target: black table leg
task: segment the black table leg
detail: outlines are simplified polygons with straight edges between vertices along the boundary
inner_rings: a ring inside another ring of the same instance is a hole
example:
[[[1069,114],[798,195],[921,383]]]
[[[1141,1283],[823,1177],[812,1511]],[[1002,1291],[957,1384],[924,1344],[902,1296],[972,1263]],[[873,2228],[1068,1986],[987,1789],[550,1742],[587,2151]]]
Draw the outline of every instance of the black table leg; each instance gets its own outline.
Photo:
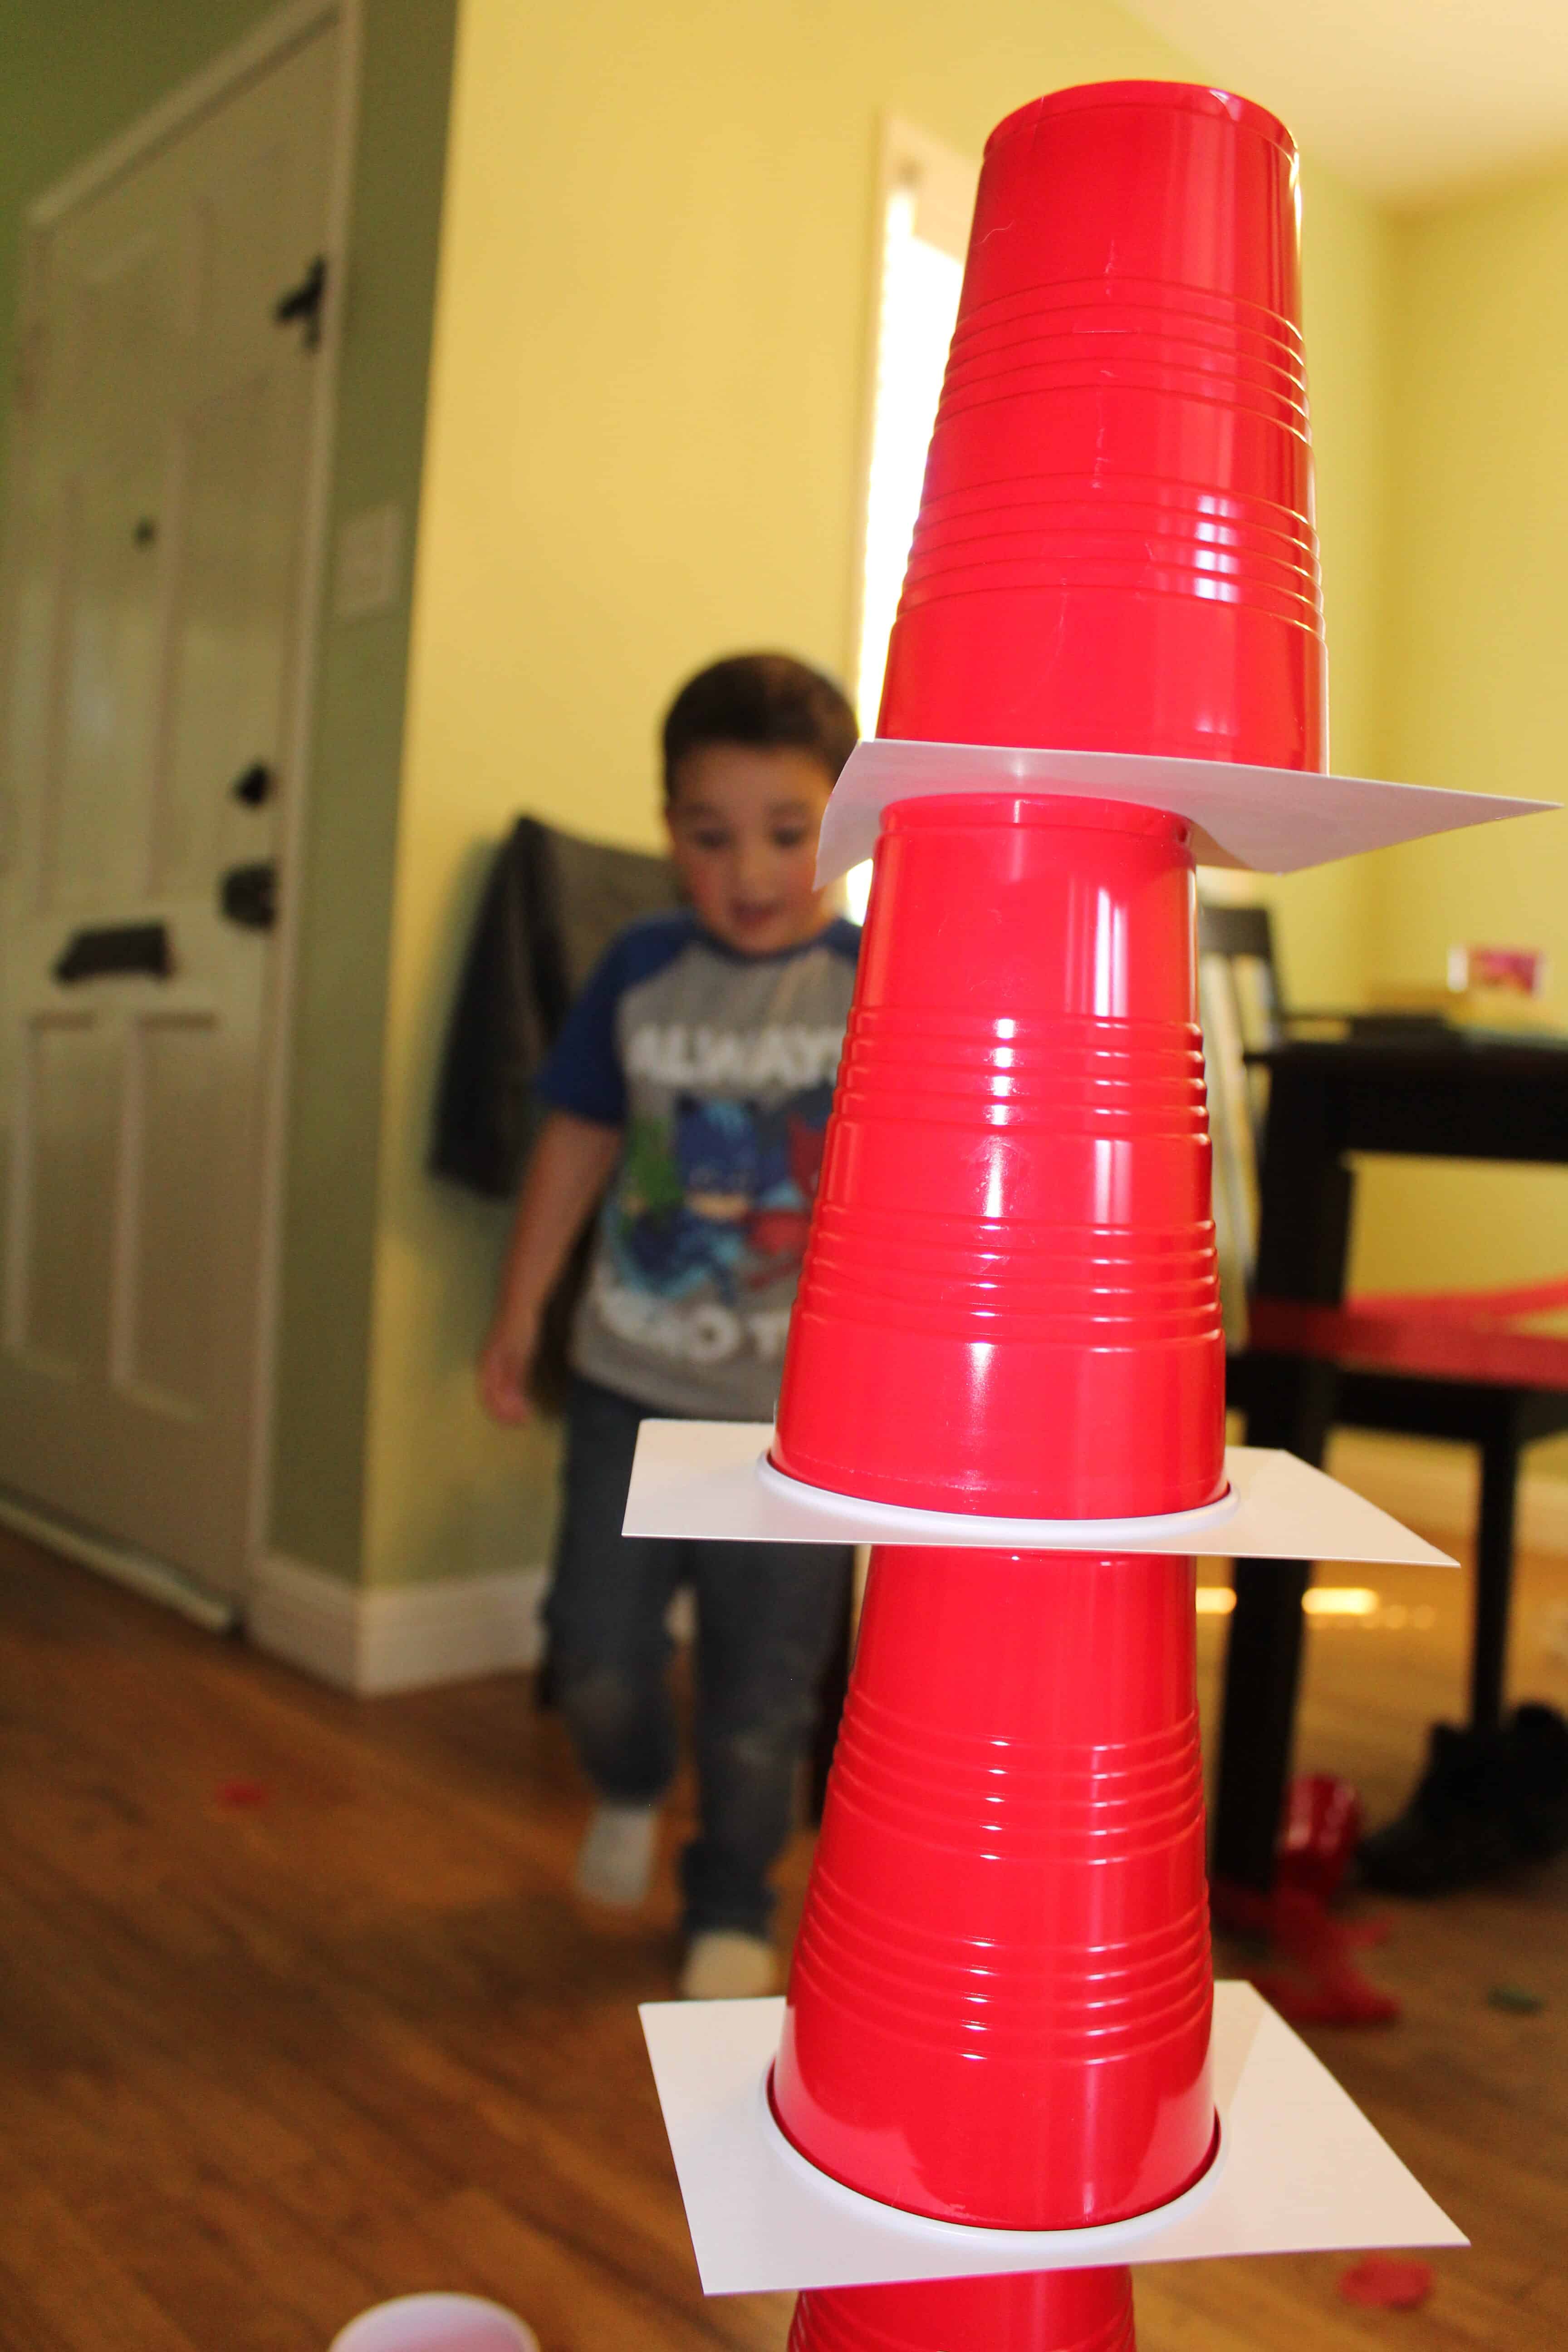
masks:
[[[1477,1549],[1470,1677],[1470,1726],[1478,1731],[1495,1731],[1502,1719],[1521,1443],[1512,1397],[1509,1397],[1497,1426],[1482,1445],[1480,1506]]]
[[[1246,1561],[1234,1564],[1236,1605],[1228,1624],[1220,1757],[1215,1797],[1213,1864],[1215,1878],[1265,1895],[1273,1888],[1276,1847],[1289,1769],[1302,1641],[1302,1597],[1312,1573],[1308,1562]],[[1289,1089],[1276,1086],[1271,1097],[1262,1185],[1257,1286],[1259,1295],[1335,1304],[1342,1295],[1352,1200],[1352,1177],[1336,1151],[1326,1096],[1319,1088]],[[1259,1354],[1247,1366],[1247,1433],[1250,1444],[1282,1447],[1321,1466],[1333,1419],[1338,1383],[1332,1363]]]
[[[1302,1597],[1311,1579],[1311,1562],[1263,1559],[1237,1561],[1233,1567],[1236,1604],[1228,1624],[1218,1778],[1215,1809],[1214,1874],[1216,1878],[1265,1895],[1272,1888],[1277,1841],[1289,1769],[1303,1633]],[[1253,1444],[1283,1446],[1317,1466],[1321,1463],[1332,1424],[1337,1391],[1336,1369],[1329,1363],[1279,1357],[1258,1357],[1250,1366],[1247,1439]]]
[[[1234,1563],[1236,1606],[1229,1622],[1225,1676],[1223,1725],[1214,1833],[1213,1872],[1216,1879],[1265,1895],[1272,1888],[1278,1836],[1289,1772],[1302,1638],[1302,1598],[1312,1575],[1310,1563],[1249,1559]]]

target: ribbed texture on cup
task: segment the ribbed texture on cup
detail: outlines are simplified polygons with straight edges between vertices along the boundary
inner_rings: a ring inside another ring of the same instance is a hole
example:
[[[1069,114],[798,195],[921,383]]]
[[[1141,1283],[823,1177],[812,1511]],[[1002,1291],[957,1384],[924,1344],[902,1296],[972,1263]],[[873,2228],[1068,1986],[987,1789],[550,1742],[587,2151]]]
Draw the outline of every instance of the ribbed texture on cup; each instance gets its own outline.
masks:
[[[930,2215],[1002,2227],[1072,2227],[1124,2218],[1176,2196],[1205,2168],[1214,2132],[1207,2065],[1212,1992],[1194,1654],[1193,1562],[1173,1558],[879,1549],[874,1555],[853,1680],[794,1961],[773,2097],[782,2126],[814,2163],[868,2195]]]
[[[851,1016],[840,1071],[837,1102],[844,1129],[863,1129],[868,1156],[878,1130],[921,1138],[919,1165],[901,1173],[906,1203],[895,1211],[826,1196],[813,1233],[813,1313],[966,1338],[983,1322],[988,1342],[1029,1338],[1076,1347],[1199,1337],[1212,1328],[1217,1294],[1215,1261],[1201,1194],[1207,1141],[1201,1041],[1195,1031],[1087,1021],[929,1017],[915,1009],[871,1008]],[[976,1215],[973,1186],[963,1182],[977,1131],[1029,1162],[1015,1173],[1007,1217]],[[1141,1225],[1092,1221],[1109,1156],[1128,1160],[1121,1194],[1146,1192],[1167,1221]]]
[[[988,142],[961,301],[887,673],[879,733],[927,740],[1036,744],[1247,761],[1310,769],[1327,762],[1322,621],[1296,245],[1294,149],[1275,119],[1244,102],[1180,85],[1121,84],[1057,93],[1008,119]]]
[[[786,2352],[1136,2352],[1131,2271],[1075,2271],[811,2292],[797,2300]]]
[[[1158,485],[1104,488],[1091,478],[1027,485],[1004,500],[989,489],[928,499],[913,541],[903,588],[903,609],[909,612],[943,598],[1008,588],[1068,592],[1075,587],[1190,598],[1233,604],[1318,634],[1322,625],[1321,576],[1314,537],[1277,503],[1231,499],[1227,514],[1215,514],[1195,494],[1158,493]]]
[[[1223,1354],[1200,1034],[1194,1017],[1192,866],[1178,820],[1106,803],[973,795],[899,803],[889,810],[782,1383],[775,1461],[793,1476],[843,1492],[917,1507],[1043,1517],[1120,1516],[1176,1510],[1212,1501],[1223,1483]]]

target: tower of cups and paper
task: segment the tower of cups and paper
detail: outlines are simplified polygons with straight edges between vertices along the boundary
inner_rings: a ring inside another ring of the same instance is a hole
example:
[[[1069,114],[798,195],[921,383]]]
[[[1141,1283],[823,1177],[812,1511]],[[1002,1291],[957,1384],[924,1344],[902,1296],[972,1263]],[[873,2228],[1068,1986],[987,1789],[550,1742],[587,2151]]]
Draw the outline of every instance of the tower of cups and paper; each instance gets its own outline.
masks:
[[[1133,82],[1058,90],[1006,119],[987,143],[960,305],[878,723],[839,780],[822,838],[824,882],[876,847],[868,919],[774,1428],[647,1423],[626,1518],[632,1534],[869,1541],[874,1548],[852,1681],[785,2000],[649,2006],[644,2021],[703,2282],[710,2292],[800,2288],[791,2352],[1129,2352],[1133,2263],[1310,2247],[1463,2243],[1462,2237],[1312,2056],[1248,1987],[1212,1982],[1194,1668],[1194,1555],[1419,1560],[1442,1555],[1290,1456],[1225,1448],[1225,1374],[1195,980],[1195,864],[1285,870],[1533,806],[1328,773],[1325,671],[1298,265],[1297,154],[1282,125],[1258,106],[1210,89]]]

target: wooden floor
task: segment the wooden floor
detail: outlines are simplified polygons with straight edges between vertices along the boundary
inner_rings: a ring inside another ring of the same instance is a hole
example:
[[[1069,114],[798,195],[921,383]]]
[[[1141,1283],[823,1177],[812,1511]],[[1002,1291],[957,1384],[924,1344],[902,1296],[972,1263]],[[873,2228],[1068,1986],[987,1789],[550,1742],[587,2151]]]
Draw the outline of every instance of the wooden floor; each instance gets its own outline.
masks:
[[[669,1993],[675,1953],[668,1873],[648,1921],[608,1934],[574,1910],[566,1882],[584,1806],[556,1722],[534,1713],[520,1677],[368,1704],[341,1698],[12,1539],[0,1537],[5,1834],[0,1874],[0,2347],[15,2352],[321,2352],[350,2315],[385,2294],[439,2285],[487,2293],[530,2318],[546,2352],[783,2347],[789,2298],[700,2298],[634,2013],[637,1998]],[[1436,1906],[1379,1906],[1395,1923],[1375,1971],[1408,2005],[1397,2028],[1316,2033],[1314,2044],[1477,2245],[1436,2258],[1436,2291],[1417,2313],[1368,2313],[1340,2299],[1333,2256],[1145,2269],[1138,2285],[1142,2352],[1336,2352],[1394,2345],[1413,2352],[1560,2352],[1568,2342],[1568,2108],[1563,2059],[1568,1993],[1568,1864]],[[1378,1814],[1394,1809],[1412,1776],[1426,1722],[1458,1703],[1465,1580],[1379,1570],[1376,1618],[1313,1628],[1301,1763],[1356,1776]],[[1521,1571],[1515,1688],[1568,1705],[1568,1564],[1528,1561]],[[1540,2015],[1503,2014],[1486,1997],[1502,1980],[1543,1997]],[[785,1872],[793,1917],[810,1854],[801,1836]],[[1203,1625],[1208,1688],[1222,1633]]]

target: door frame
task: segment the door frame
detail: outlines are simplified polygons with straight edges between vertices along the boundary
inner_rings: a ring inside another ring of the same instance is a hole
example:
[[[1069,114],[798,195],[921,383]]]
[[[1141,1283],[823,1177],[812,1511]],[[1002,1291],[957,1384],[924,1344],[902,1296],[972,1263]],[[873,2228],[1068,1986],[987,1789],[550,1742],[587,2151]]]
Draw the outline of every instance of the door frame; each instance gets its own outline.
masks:
[[[28,204],[25,211],[19,291],[17,394],[12,407],[11,507],[28,451],[27,357],[35,343],[47,236],[61,220],[328,26],[336,26],[339,44],[328,171],[326,251],[329,268],[314,387],[302,523],[299,592],[281,755],[289,785],[281,807],[277,856],[285,879],[271,941],[270,1003],[263,1032],[260,1217],[257,1265],[246,1563],[246,1587],[252,1585],[269,1524],[272,1439],[300,899],[300,880],[325,597],[346,259],[349,251],[365,0],[286,0],[237,41],[174,88],[141,117]],[[0,1494],[0,1520],[144,1591],[152,1591],[207,1624],[232,1624],[244,1613],[244,1597],[230,1604],[175,1570],[17,1498]],[[0,636],[10,641],[10,610],[0,615]]]

